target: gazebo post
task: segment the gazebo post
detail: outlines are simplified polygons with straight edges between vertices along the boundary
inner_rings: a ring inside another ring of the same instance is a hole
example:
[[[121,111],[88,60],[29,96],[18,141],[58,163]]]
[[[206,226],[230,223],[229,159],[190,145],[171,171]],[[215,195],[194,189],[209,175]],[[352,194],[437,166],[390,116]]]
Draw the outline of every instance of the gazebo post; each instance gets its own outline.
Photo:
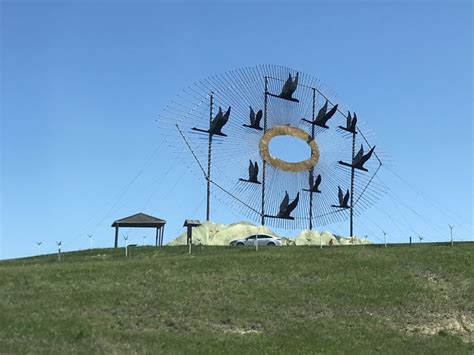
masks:
[[[159,228],[160,230],[159,226],[157,229],[156,227],[156,233],[155,242],[155,246],[158,246],[159,234]]]
[[[161,247],[163,244],[164,230],[164,223],[161,227]]]
[[[116,225],[115,230],[115,242],[114,247],[117,248],[118,246],[118,241],[119,231],[119,227],[120,226]]]

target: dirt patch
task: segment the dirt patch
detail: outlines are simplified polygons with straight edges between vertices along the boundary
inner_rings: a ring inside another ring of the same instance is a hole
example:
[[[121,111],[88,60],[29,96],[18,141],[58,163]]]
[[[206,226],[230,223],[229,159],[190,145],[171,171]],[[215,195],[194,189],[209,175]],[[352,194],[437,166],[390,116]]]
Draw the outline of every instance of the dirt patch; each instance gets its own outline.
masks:
[[[430,320],[409,325],[406,329],[408,333],[415,333],[430,336],[437,335],[441,335],[449,333],[457,335],[464,341],[468,343],[474,343],[474,314],[445,314],[431,314]]]
[[[212,327],[217,330],[221,332],[228,333],[243,335],[252,334],[259,334],[263,332],[260,325],[253,325],[246,327],[241,327],[233,324],[229,322],[222,322],[224,323],[216,324],[211,324]]]

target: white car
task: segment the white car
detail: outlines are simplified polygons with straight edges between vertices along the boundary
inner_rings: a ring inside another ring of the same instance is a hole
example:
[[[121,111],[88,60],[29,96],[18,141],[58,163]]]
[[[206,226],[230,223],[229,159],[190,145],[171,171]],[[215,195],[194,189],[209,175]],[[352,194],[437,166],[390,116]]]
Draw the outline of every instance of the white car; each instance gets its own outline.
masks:
[[[283,244],[282,240],[283,239],[272,236],[263,234],[260,234],[256,235],[252,235],[243,239],[234,240],[230,242],[231,247],[232,246],[255,246],[256,239],[258,242],[258,246],[282,246]]]

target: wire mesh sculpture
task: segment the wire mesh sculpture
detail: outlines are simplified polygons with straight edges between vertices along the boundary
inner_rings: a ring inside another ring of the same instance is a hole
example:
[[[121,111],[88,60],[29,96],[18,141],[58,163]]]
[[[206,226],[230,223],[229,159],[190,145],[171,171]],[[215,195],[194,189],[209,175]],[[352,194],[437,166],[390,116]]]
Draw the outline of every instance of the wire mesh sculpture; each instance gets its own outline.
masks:
[[[375,151],[375,146],[369,142],[359,126],[356,114],[344,108],[335,95],[309,75],[281,66],[263,65],[235,70],[208,78],[188,88],[165,108],[159,123],[165,139],[182,160],[202,174],[207,183],[207,197],[206,220],[210,219],[211,190],[215,196],[253,221],[281,228],[310,228],[350,219],[350,235],[353,235],[353,217],[375,203],[384,187],[375,179],[382,163]],[[278,136],[288,136],[305,141],[310,151],[308,159],[296,162],[286,161],[271,154],[271,141]],[[356,145],[361,147],[356,155]]]

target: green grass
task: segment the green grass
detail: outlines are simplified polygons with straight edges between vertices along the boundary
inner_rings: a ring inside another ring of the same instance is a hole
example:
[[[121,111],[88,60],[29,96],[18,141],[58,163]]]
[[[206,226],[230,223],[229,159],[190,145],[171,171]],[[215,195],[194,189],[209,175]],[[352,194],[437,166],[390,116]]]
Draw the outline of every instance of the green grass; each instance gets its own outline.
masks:
[[[261,248],[258,253],[249,248],[206,247],[189,257],[185,247],[135,248],[126,260],[122,250],[105,249],[63,254],[61,263],[53,255],[0,262],[0,353],[7,353],[276,353],[312,353],[325,352],[348,353],[473,353],[474,289],[473,277],[474,244],[465,244],[452,247],[428,245],[381,247],[337,247],[320,249],[316,247]]]

